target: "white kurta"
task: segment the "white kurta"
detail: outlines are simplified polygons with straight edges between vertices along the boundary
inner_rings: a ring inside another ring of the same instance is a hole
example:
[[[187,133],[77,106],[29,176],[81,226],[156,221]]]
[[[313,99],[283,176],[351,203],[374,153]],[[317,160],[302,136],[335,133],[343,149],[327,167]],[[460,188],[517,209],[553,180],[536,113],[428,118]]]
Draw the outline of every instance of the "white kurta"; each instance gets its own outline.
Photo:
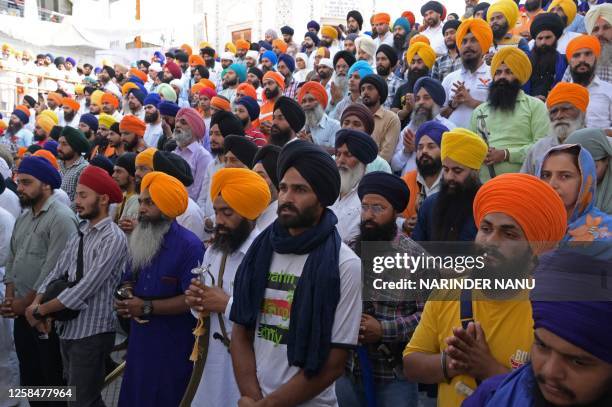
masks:
[[[276,220],[277,216],[278,201],[273,201],[275,202],[270,203],[267,208],[263,211],[256,221],[256,225],[258,229],[262,231],[265,229]]]
[[[328,208],[334,212],[338,219],[337,228],[342,241],[348,245],[354,241],[360,235],[361,209],[361,203],[357,191],[357,187],[355,187],[345,196],[342,199],[338,198],[335,203]]]
[[[183,214],[176,218],[176,219],[179,224],[192,232],[202,241],[204,240],[204,219],[201,211],[198,205],[193,199],[189,198],[187,210]]]

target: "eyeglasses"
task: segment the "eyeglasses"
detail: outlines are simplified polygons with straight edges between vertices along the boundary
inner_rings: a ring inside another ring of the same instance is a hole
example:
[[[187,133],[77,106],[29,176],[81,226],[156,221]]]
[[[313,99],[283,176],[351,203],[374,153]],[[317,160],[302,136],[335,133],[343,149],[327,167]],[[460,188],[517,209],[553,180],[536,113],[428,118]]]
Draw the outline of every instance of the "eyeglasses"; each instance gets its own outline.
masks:
[[[361,208],[362,213],[369,212],[367,211],[372,211],[373,214],[378,215],[385,211],[387,209],[386,208],[380,205],[377,204],[373,205],[363,204],[362,203]]]

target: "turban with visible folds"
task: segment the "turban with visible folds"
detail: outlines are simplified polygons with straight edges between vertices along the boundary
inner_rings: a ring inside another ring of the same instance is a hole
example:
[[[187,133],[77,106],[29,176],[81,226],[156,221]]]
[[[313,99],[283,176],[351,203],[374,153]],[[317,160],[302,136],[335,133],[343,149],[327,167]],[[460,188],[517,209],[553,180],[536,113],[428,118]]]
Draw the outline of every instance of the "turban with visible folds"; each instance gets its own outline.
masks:
[[[241,216],[249,220],[253,220],[257,219],[270,203],[271,195],[267,184],[263,178],[258,174],[248,169],[228,168],[222,168],[214,174],[211,181],[210,196],[212,200],[220,195],[227,204],[236,212]]]
[[[152,170],[154,169],[153,160],[154,154],[156,153],[157,149],[152,147],[150,147],[139,153],[136,157],[135,165],[138,166],[145,166],[150,169]]]
[[[444,89],[441,83],[437,80],[427,76],[425,76],[418,79],[414,85],[414,93],[415,95],[419,92],[421,88],[425,88],[425,89],[432,98],[437,105],[441,107],[443,106],[446,100],[446,94]]]
[[[274,106],[273,111],[280,110],[292,129],[295,133],[299,132],[304,126],[306,118],[305,119],[305,114],[301,107],[294,99],[283,96],[281,96],[276,102]]]
[[[612,4],[608,3],[604,3],[594,7],[591,7],[584,17],[584,21],[587,33],[591,34],[594,27],[597,21],[600,17],[607,21],[608,23],[612,24]]]
[[[463,39],[468,32],[472,33],[476,38],[480,45],[482,53],[484,54],[488,52],[493,42],[493,34],[491,28],[487,22],[479,18],[471,18],[462,22],[457,31],[456,36],[456,41],[458,49],[461,49],[461,46]]]
[[[424,122],[417,130],[415,136],[415,146],[418,146],[420,140],[423,136],[427,136],[433,140],[441,148],[443,134],[449,131],[447,127],[440,122],[436,120]]]
[[[69,126],[67,126],[62,129],[60,136],[65,138],[67,142],[71,147],[77,154],[85,155],[89,153],[91,146],[89,142],[83,133],[83,132],[78,129],[73,128]]]
[[[395,175],[380,171],[376,171],[364,175],[358,186],[358,195],[361,201],[365,195],[372,194],[380,195],[388,201],[397,212],[402,212],[408,204],[410,193],[409,189],[405,182],[399,177]]]
[[[328,96],[326,91],[324,87],[318,82],[312,81],[308,81],[301,87],[298,93],[297,98],[300,104],[302,103],[302,99],[306,94],[310,94],[316,99],[323,109],[327,108],[328,100]]]
[[[426,66],[431,70],[436,60],[436,54],[433,48],[429,45],[423,42],[414,42],[408,49],[406,53],[406,60],[409,65],[412,61],[412,60],[415,55],[419,55],[423,60]]]
[[[557,39],[559,39],[563,33],[565,26],[563,22],[559,16],[555,13],[541,13],[534,18],[530,26],[530,33],[531,37],[535,39],[540,32],[545,31],[550,31],[554,34]]]
[[[389,59],[391,68],[394,68],[397,63],[398,59],[398,56],[394,48],[387,44],[381,44],[377,50],[376,53],[377,54],[382,52],[385,56]]]
[[[331,38],[334,40],[338,39],[338,31],[333,26],[325,25],[321,28],[321,34],[322,36],[326,36]]]
[[[274,39],[272,43],[273,47],[275,47],[279,49],[281,53],[285,53],[287,51],[288,45],[283,39]]]
[[[550,12],[553,8],[560,7],[563,11],[567,18],[567,22],[566,26],[571,25],[577,14],[577,6],[573,0],[553,0],[549,5],[547,11]]]
[[[278,157],[280,153],[281,149],[279,146],[268,144],[258,150],[253,160],[253,167],[258,163],[262,164],[265,170],[273,185],[278,189],[279,181],[278,182],[277,169]]]
[[[391,16],[387,13],[379,13],[372,16],[372,23],[375,24],[390,24]]]
[[[107,103],[114,107],[116,110],[119,106],[119,101],[116,96],[110,93],[104,93],[101,97],[100,101],[101,101],[102,105],[103,103]]]
[[[436,1],[429,1],[422,6],[420,11],[422,16],[425,16],[426,12],[432,10],[437,13],[441,15],[443,15],[444,11],[443,5],[440,3]]]
[[[42,157],[29,156],[23,159],[21,162],[17,171],[18,173],[30,175],[43,183],[48,185],[53,189],[58,189],[61,185],[62,179],[58,170],[54,168],[48,160]]]
[[[374,117],[372,113],[366,106],[361,103],[353,103],[346,107],[341,116],[340,122],[343,123],[346,118],[352,116],[356,116],[362,123],[367,134],[371,135],[374,130],[375,125],[374,121]]]
[[[49,116],[45,115],[39,115],[36,119],[36,125],[38,125],[48,136],[55,125],[53,121]]]
[[[243,82],[245,83],[241,83],[236,89],[236,92],[240,92],[256,100],[257,100],[257,92],[255,88],[249,83],[247,82]]]
[[[578,50],[586,48],[592,50],[596,57],[599,58],[601,51],[601,46],[599,40],[595,36],[589,35],[583,35],[576,37],[569,42],[566,49],[566,57],[569,62],[573,56]]]
[[[558,104],[563,103],[570,103],[578,109],[585,113],[589,103],[589,98],[590,100],[588,89],[578,84],[565,82],[558,82],[549,93],[546,100],[546,104],[549,109]]]
[[[477,135],[469,130],[462,128],[456,128],[443,134],[441,146],[441,159],[443,160],[447,157],[458,163],[474,170],[479,170],[486,156],[488,149],[486,143]]]
[[[367,76],[373,74],[374,72],[371,65],[367,62],[362,60],[355,62],[350,68],[347,75],[350,79],[351,75],[356,72],[360,75],[360,79],[362,79]]]
[[[101,168],[95,166],[89,165],[82,172],[79,178],[78,183],[91,189],[99,195],[108,195],[110,203],[120,203],[123,199],[123,195],[121,190],[118,185],[108,173]]]
[[[141,190],[148,190],[152,201],[163,214],[170,218],[175,218],[181,215],[186,211],[188,204],[188,194],[184,185],[177,179],[162,172],[154,171],[145,175],[141,183]]]
[[[346,145],[351,154],[361,162],[366,165],[375,160],[378,154],[378,148],[376,143],[370,135],[359,130],[347,129],[341,129],[336,133],[335,148],[337,149],[343,145]]]
[[[262,82],[266,80],[267,79],[271,79],[276,82],[279,87],[284,91],[285,86],[285,82],[283,77],[280,73],[272,71],[268,71],[263,77],[263,78]]]
[[[142,120],[135,116],[131,115],[125,115],[121,121],[119,126],[121,130],[119,131],[132,133],[139,137],[143,137],[146,129],[146,124]]]
[[[521,85],[524,85],[529,79],[531,77],[532,69],[531,61],[523,51],[516,47],[504,47],[496,53],[491,62],[491,76],[493,77],[501,64],[506,64],[519,81]]]
[[[80,104],[77,101],[73,99],[68,97],[64,97],[63,99],[62,97],[62,105],[68,107],[77,113],[80,108]]]
[[[184,107],[179,110],[176,116],[177,121],[183,118],[186,120],[191,130],[193,135],[196,140],[200,140],[204,137],[206,128],[204,121],[200,115],[195,109],[188,107]]]
[[[518,19],[519,14],[519,10],[517,4],[512,0],[498,0],[492,4],[488,9],[487,14],[487,22],[490,23],[493,13],[499,12],[499,13],[503,14],[508,24],[509,29],[512,30],[515,26]]]
[[[244,136],[234,135],[230,135],[224,138],[224,153],[231,152],[241,162],[250,169],[252,168],[253,160],[258,149],[256,144]]]
[[[156,150],[153,155],[153,160],[152,169],[155,171],[159,171],[167,174],[177,179],[186,187],[188,187],[193,184],[193,178],[190,165],[181,157],[173,152]]]

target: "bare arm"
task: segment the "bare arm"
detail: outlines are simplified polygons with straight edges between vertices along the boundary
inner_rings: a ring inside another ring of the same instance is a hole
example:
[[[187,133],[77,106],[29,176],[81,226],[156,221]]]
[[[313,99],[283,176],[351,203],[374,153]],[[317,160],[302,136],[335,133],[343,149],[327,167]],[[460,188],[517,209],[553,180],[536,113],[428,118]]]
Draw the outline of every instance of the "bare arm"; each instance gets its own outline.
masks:
[[[230,347],[235,378],[239,389],[242,396],[249,397],[257,401],[262,399],[263,395],[260,388],[256,374],[256,364],[255,355],[253,347],[254,331],[236,323],[234,323],[232,330],[232,335]]]
[[[434,354],[415,352],[404,356],[403,361],[403,370],[404,374],[408,380],[428,384],[437,384],[445,381],[441,365],[441,354]]]

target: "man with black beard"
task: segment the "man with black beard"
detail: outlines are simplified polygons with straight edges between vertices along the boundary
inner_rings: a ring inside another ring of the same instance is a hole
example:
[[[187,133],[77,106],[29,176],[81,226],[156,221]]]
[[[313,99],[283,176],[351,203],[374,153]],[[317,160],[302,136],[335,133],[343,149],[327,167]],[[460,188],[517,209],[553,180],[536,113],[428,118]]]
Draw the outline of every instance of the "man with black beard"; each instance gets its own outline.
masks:
[[[29,116],[22,110],[16,109],[11,113],[7,129],[2,136],[2,143],[10,146],[11,150],[16,153],[19,147],[27,147],[32,143],[33,133],[24,126],[29,122]]]
[[[282,96],[275,103],[273,111],[272,125],[270,131],[270,136],[269,143],[277,146],[282,147],[290,141],[297,138],[297,133],[301,131],[306,122],[306,116],[303,109],[295,100]]]
[[[533,70],[530,80],[526,85],[527,93],[544,101],[550,91],[562,78],[567,66],[567,60],[565,56],[560,54],[557,50],[558,39],[562,35],[564,27],[563,23],[559,16],[553,13],[544,13],[538,15],[531,23],[530,32],[535,42],[530,57]]]
[[[393,25],[393,48],[395,51],[399,64],[395,71],[397,75],[402,77],[407,68],[404,55],[408,48],[409,43],[408,38],[411,32],[411,25],[407,18],[401,17],[396,19]]]
[[[612,4],[608,3],[591,8],[587,13],[584,19],[587,33],[594,36],[599,40],[601,48],[601,54],[598,60],[595,73],[602,80],[608,82],[612,82]]]
[[[448,20],[443,26],[442,31],[444,38],[444,43],[447,49],[447,53],[437,58],[437,59],[432,69],[432,77],[442,82],[448,74],[461,68],[462,63],[456,41],[456,32],[461,23],[459,20]]]
[[[397,54],[393,47],[386,44],[381,44],[377,50],[375,55],[376,63],[376,70],[378,75],[386,81],[388,89],[387,99],[383,102],[383,106],[388,109],[390,109],[398,89],[402,84],[403,80],[394,73],[398,60]]]
[[[80,104],[73,99],[65,96],[62,100],[62,109],[63,115],[61,115],[59,125],[64,126],[68,126],[78,128],[79,118]]]
[[[225,168],[220,170],[213,176],[211,186],[211,195],[214,199],[213,204],[216,216],[216,224],[211,244],[206,252],[202,263],[210,272],[201,279],[193,278],[186,294],[186,300],[196,318],[209,318],[210,327],[203,337],[199,337],[198,342],[208,342],[207,354],[202,356],[205,363],[199,384],[193,400],[193,405],[205,406],[236,405],[241,396],[234,378],[231,357],[229,351],[229,341],[231,337],[232,323],[228,317],[233,301],[232,297],[235,275],[251,244],[260,231],[256,227],[256,220],[267,206],[270,199],[269,189],[264,179],[254,172],[247,169]]]
[[[472,214],[472,205],[477,192],[481,185],[478,173],[487,152],[487,146],[479,136],[466,129],[457,128],[444,134],[441,141],[442,177],[440,192],[429,196],[423,203],[419,210],[417,223],[412,233],[412,238],[416,241],[473,241],[477,231]]]
[[[347,30],[347,34],[359,34],[362,28],[363,22],[363,17],[359,11],[355,10],[352,10],[348,12],[346,19],[347,24],[346,25]]]
[[[505,47],[496,53],[491,64],[491,75],[493,79],[487,102],[480,105],[473,112],[470,125],[470,129],[478,134],[486,140],[489,146],[489,151],[484,163],[486,166],[481,169],[480,177],[483,182],[500,174],[519,171],[529,149],[540,139],[547,135],[550,123],[546,106],[541,100],[525,94],[521,88],[531,76],[531,64],[524,52],[515,47]]]
[[[280,73],[269,71],[264,74],[262,82],[264,96],[266,101],[261,106],[259,119],[261,132],[266,135],[270,135],[272,125],[274,106],[276,102],[282,95],[285,85],[285,78]]]
[[[485,59],[489,65],[494,54],[504,47],[510,46],[519,48],[528,55],[529,53],[529,47],[526,39],[518,35],[513,34],[512,30],[516,25],[519,12],[517,4],[512,0],[500,0],[492,4],[487,11],[487,21],[490,25],[493,33],[494,51],[486,54]]]
[[[159,95],[155,93],[151,93],[144,99],[143,106],[145,113],[144,122],[147,124],[143,138],[147,146],[157,147],[159,139],[163,136],[164,132],[161,115],[158,109],[158,105],[161,103],[161,99]]]

